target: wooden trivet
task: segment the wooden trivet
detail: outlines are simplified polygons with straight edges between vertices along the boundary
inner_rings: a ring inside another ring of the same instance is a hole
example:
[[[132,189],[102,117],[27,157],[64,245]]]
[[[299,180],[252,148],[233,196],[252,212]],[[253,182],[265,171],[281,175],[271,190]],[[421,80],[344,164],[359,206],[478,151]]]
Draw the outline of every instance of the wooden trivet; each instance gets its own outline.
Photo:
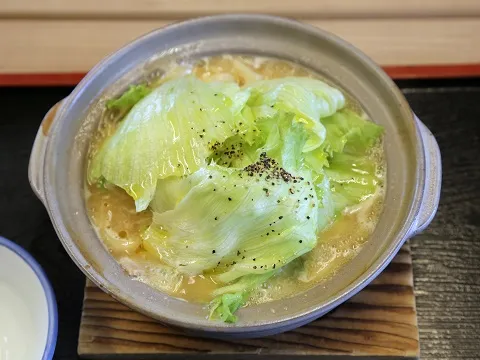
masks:
[[[322,318],[300,328],[282,334],[258,339],[236,340],[222,340],[199,338],[183,334],[179,331],[166,327],[145,316],[140,314],[117,302],[92,283],[87,280],[80,330],[78,350],[79,355],[84,358],[124,358],[133,359],[156,358],[160,359],[189,357],[196,359],[214,357],[221,359],[232,359],[247,358],[260,355],[270,357],[290,355],[303,359],[307,354],[325,357],[336,355],[340,358],[353,355],[358,357],[377,356],[384,356],[388,358],[419,358],[419,343],[415,304],[411,255],[409,247],[405,245],[382,274],[361,292]]]

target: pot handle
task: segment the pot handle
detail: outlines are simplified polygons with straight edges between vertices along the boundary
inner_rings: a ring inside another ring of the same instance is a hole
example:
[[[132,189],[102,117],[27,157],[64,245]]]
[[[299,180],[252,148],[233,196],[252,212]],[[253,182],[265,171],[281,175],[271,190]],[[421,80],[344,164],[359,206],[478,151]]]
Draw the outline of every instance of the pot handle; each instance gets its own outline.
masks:
[[[411,235],[412,236],[424,230],[431,222],[436,214],[439,202],[442,177],[442,167],[440,150],[437,141],[431,132],[416,115],[414,115],[418,125],[423,142],[425,155],[425,170],[426,174],[425,179],[425,185],[422,204],[420,210],[415,229]]]
[[[44,179],[44,168],[46,149],[49,137],[49,132],[52,124],[56,116],[56,113],[63,103],[65,99],[58,101],[53,107],[51,107],[44,117],[35,138],[29,162],[28,171],[28,176],[31,187],[38,198],[45,204]]]

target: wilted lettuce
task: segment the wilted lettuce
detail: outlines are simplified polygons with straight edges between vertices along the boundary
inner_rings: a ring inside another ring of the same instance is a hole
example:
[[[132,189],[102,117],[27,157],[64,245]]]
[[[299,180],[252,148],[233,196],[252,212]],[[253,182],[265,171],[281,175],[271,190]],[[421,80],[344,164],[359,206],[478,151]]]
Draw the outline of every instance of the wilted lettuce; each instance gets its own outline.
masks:
[[[261,285],[274,275],[279,270],[269,270],[267,273],[258,275],[254,274],[244,276],[232,284],[220,288],[214,291],[212,295],[216,297],[210,302],[210,318],[224,320],[222,321],[232,323],[237,321],[237,316],[233,314],[248,300],[250,292],[257,287]]]
[[[288,77],[279,79],[261,81],[251,84],[249,88],[252,94],[248,103],[251,107],[254,114],[257,118],[272,117],[279,111],[294,113],[297,122],[303,122],[309,131],[308,139],[304,146],[304,151],[310,151],[320,146],[323,142],[326,135],[326,131],[324,126],[320,120],[333,114],[338,110],[344,107],[345,103],[345,98],[341,92],[322,81],[315,79],[300,77]]]
[[[138,85],[131,85],[127,91],[123,93],[120,97],[116,99],[112,99],[107,102],[107,108],[117,110],[124,112],[130,110],[134,105],[151,92],[151,89],[144,84]]]
[[[243,169],[230,169],[212,165],[202,168],[188,178],[191,187],[188,192],[178,191],[178,198],[173,209],[162,212],[156,212],[154,207],[153,223],[145,234],[144,242],[166,263],[190,275],[197,275],[206,272],[212,272],[215,280],[222,283],[227,283],[248,274],[262,274],[281,267],[312,249],[316,243],[318,199],[308,172],[287,173],[272,159],[262,156],[259,161]],[[157,195],[163,198],[162,191],[162,180],[159,184]],[[160,205],[156,198],[153,203]]]
[[[150,89],[132,88],[119,98],[108,103],[109,107],[123,106],[132,107],[112,137],[108,138],[92,160],[89,169],[89,181],[99,180],[119,186],[135,199],[137,212],[150,207],[153,213],[153,222],[143,235],[143,248],[183,275],[209,275],[221,286],[211,294],[210,317],[229,322],[237,321],[235,313],[248,299],[251,291],[266,282],[288,264],[310,251],[316,246],[318,233],[330,225],[345,208],[359,203],[374,194],[379,186],[378,169],[371,150],[381,136],[382,128],[344,108],[346,100],[340,91],[319,80],[295,77],[249,82],[245,89],[232,82],[204,83],[190,75],[163,84],[149,93]]]
[[[222,87],[217,85],[213,87],[193,77],[183,77],[163,84],[137,103],[121,122],[114,135],[107,139],[99,151],[92,159],[89,170],[89,181],[93,182],[102,177],[107,181],[124,189],[136,202],[137,211],[146,210],[153,196],[158,179],[166,178],[173,175],[180,176],[192,173],[206,165],[205,161],[215,143],[221,143],[234,134],[246,132],[246,129],[236,126],[246,126],[241,120],[241,110],[246,100],[245,96],[236,98],[234,89],[230,87],[225,89],[232,98],[221,92]]]

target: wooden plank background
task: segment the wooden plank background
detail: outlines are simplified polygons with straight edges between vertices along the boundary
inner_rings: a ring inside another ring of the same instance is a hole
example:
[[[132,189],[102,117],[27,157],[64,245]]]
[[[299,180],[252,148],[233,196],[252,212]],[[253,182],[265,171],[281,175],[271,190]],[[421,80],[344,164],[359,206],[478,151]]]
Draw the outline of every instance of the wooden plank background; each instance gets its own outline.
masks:
[[[284,1],[270,0],[223,0],[103,0],[64,0],[0,0],[0,60],[0,75],[84,73],[105,56],[128,42],[149,31],[186,18],[227,12],[266,13],[292,17],[337,34],[358,47],[380,64],[387,67],[398,66],[422,66],[428,69],[432,65],[442,65],[439,71],[466,64],[471,66],[453,72],[457,74],[480,72],[480,11],[480,0],[409,0],[395,1],[373,0],[288,0]]]
[[[413,289],[412,263],[410,249],[406,244],[383,273],[361,292],[326,316],[303,327],[278,335],[258,339],[238,340],[217,340],[197,338],[164,326],[147,317],[137,313],[117,302],[90,282],[87,281],[80,330],[78,351],[81,356],[87,358],[114,358],[122,355],[128,358],[142,358],[146,355],[155,355],[160,356],[188,354],[194,356],[212,354],[229,356],[248,355],[316,355],[320,356],[339,355],[405,357],[415,358],[419,356],[418,330]]]
[[[0,16],[66,18],[95,17],[112,18],[116,17],[131,18],[135,17],[148,18],[176,18],[183,16],[196,16],[231,12],[254,13],[265,13],[289,16],[304,17],[320,19],[335,18],[364,18],[433,17],[465,17],[480,16],[480,2],[476,0],[404,0],[400,1],[386,0],[291,0],[284,1],[272,0],[246,0],[242,1],[232,0],[154,0],[84,0],[80,1],[74,0],[1,0],[0,5]]]

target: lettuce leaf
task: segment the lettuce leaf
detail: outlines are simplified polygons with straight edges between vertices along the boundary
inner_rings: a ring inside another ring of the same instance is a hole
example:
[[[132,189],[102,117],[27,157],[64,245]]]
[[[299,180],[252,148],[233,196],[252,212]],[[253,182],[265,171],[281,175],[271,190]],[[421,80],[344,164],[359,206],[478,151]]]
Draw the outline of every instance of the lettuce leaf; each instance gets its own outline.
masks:
[[[324,143],[321,149],[330,156],[345,151],[349,153],[365,154],[375,143],[380,137],[383,132],[383,128],[368,120],[362,118],[351,110],[344,109],[329,117],[321,119],[327,131],[327,135]]]
[[[106,105],[107,109],[120,110],[118,111],[125,112],[129,110],[137,103],[151,92],[152,90],[144,84],[138,85],[131,85],[127,91],[122,94],[119,98],[109,100]]]
[[[239,292],[235,293],[230,293],[221,295],[213,300],[210,304],[210,312],[209,319],[218,319],[224,322],[229,323],[233,323],[237,322],[238,318],[234,313],[245,303],[248,298],[248,293],[244,292]]]
[[[242,137],[234,137],[227,140],[215,153],[212,160],[222,166],[233,167],[240,167],[250,163],[262,153],[274,159],[287,171],[294,172],[307,167],[312,173],[312,177],[319,200],[318,207],[318,226],[319,230],[330,224],[337,214],[347,207],[357,204],[375,193],[378,185],[376,162],[368,153],[380,138],[383,130],[380,126],[360,117],[352,111],[343,109],[333,115],[322,120],[327,130],[325,140],[320,147],[308,152],[303,151],[308,135],[308,130],[304,123],[296,121],[294,114],[278,111],[273,116],[257,119],[256,123],[259,133],[253,145],[244,144]]]
[[[230,97],[221,92],[222,87],[217,85],[213,87],[191,76],[188,76],[164,83],[135,105],[120,124],[114,135],[107,139],[92,160],[89,167],[89,182],[93,183],[102,176],[109,182],[122,188],[135,200],[137,211],[146,210],[155,192],[157,180],[173,176],[187,175],[206,165],[205,161],[215,144],[221,143],[234,134],[241,136],[249,130],[248,124],[243,128],[237,128],[244,125],[241,107],[245,105],[246,96],[235,97],[235,93],[231,88],[227,89]]]
[[[317,192],[320,199],[325,200],[330,199],[323,209],[328,209],[327,214],[331,214],[333,208],[336,215],[347,207],[355,205],[373,195],[377,190],[379,178],[377,172],[377,163],[370,154],[371,150],[381,137],[383,128],[368,120],[362,118],[352,111],[347,109],[342,109],[334,114],[321,120],[326,130],[326,137],[321,146],[309,152],[304,153],[304,165],[313,172],[315,186],[318,191],[329,186],[331,194],[322,190],[322,194]],[[319,208],[320,212],[324,214],[323,210]],[[321,213],[318,219],[322,218]]]
[[[320,120],[333,114],[345,105],[345,99],[342,93],[338,90],[319,80],[305,77],[284,77],[286,78],[259,81],[252,84],[247,88],[251,91],[251,96],[248,102],[256,118],[272,117],[279,111],[295,114],[296,121],[304,123],[309,132],[309,136],[304,146],[304,152],[311,151],[320,146],[325,139],[326,134],[326,130]]]
[[[244,167],[256,161],[262,153],[266,153],[267,156],[274,159],[287,171],[294,171],[301,168],[302,154],[303,147],[307,139],[308,135],[305,125],[294,120],[294,113],[277,112],[274,116],[256,119],[255,124],[255,129],[256,134],[255,141],[251,144],[247,143],[241,136],[235,136],[227,139],[222,145],[218,147],[212,155],[211,160],[220,165],[226,167]]]
[[[316,243],[317,221],[317,206],[318,201],[309,172],[298,172],[294,175],[279,167],[275,161],[263,155],[259,161],[243,169],[228,169],[213,165],[201,169],[190,176],[192,185],[189,192],[180,199],[174,209],[160,213],[154,212],[153,223],[144,235],[144,244],[165,263],[178,269],[182,272],[191,275],[211,272],[214,279],[219,282],[228,283],[248,274],[264,274],[268,271],[279,268],[312,249]]]
[[[210,317],[233,323],[238,319],[234,313],[246,303],[251,292],[293,261],[301,261],[301,256],[316,247],[318,232],[329,226],[338,214],[347,207],[364,201],[375,193],[380,183],[377,162],[370,152],[381,136],[384,129],[344,108],[345,99],[340,91],[319,80],[293,77],[271,80],[256,81],[243,88],[232,82],[203,82],[190,76],[164,83],[141,100],[142,90],[132,88],[107,106],[133,106],[112,137],[106,140],[91,162],[89,169],[89,181],[102,181],[119,186],[135,199],[138,212],[150,206],[153,212],[153,222],[143,235],[143,248],[180,274],[195,275],[204,274],[223,285],[212,293]]]
[[[307,140],[308,135],[305,124],[295,121],[293,113],[285,113],[279,112],[275,117],[269,118],[262,118],[257,121],[257,125],[262,134],[266,134],[266,138],[264,143],[257,151],[258,156],[265,152],[270,157],[278,161],[281,166],[288,171],[294,172],[302,168],[302,150]]]
[[[380,179],[378,176],[377,162],[369,156],[365,155],[356,155],[345,153],[335,154],[331,161],[329,168],[324,170],[330,181],[333,201],[337,212],[341,211],[346,207],[355,205],[374,195],[378,188]]]
[[[275,274],[279,270],[273,270],[261,275],[247,275],[242,277],[234,283],[220,288],[214,291],[212,295],[217,297],[210,302],[210,319],[220,319],[225,322],[232,323],[237,322],[237,316],[233,314],[242,306],[245,304],[249,297],[251,291],[264,283]]]
[[[337,208],[335,204],[335,200],[332,193],[332,186],[329,178],[325,172],[321,171],[320,173],[316,174],[313,180],[314,185],[317,196],[319,200],[317,208],[317,216],[318,220],[317,229],[319,232],[324,229],[331,225],[335,219],[337,214],[344,209]]]

